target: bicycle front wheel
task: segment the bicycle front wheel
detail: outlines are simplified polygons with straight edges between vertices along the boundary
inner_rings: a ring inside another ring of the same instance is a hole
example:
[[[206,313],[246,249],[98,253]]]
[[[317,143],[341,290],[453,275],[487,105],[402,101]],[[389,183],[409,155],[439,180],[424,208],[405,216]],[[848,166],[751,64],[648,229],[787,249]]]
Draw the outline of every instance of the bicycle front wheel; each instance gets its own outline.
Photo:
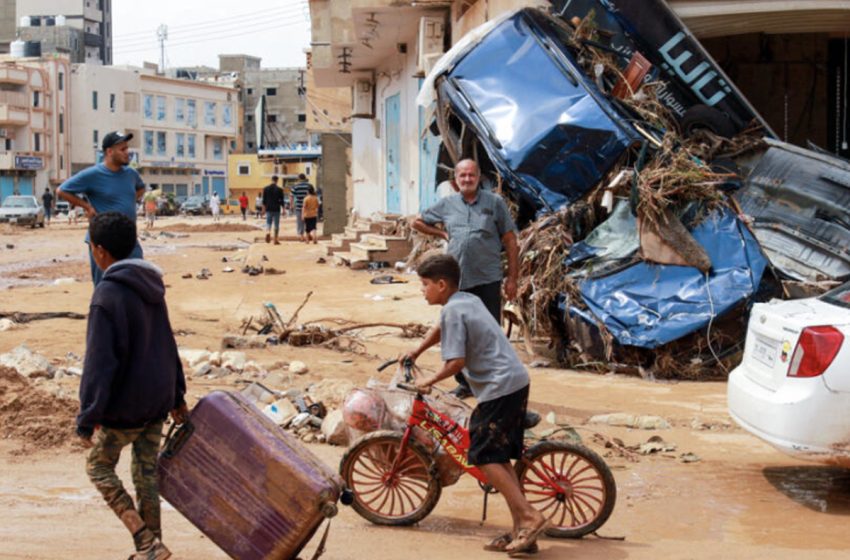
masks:
[[[402,436],[399,432],[378,431],[368,434],[359,439],[343,456],[340,467],[340,474],[355,497],[352,506],[358,514],[375,524],[400,526],[411,525],[425,518],[437,504],[441,493],[441,487],[436,468],[430,454],[418,441],[410,439],[396,469],[392,469],[400,448]]]
[[[547,536],[563,538],[580,538],[595,531],[605,523],[612,513],[616,500],[616,485],[611,471],[600,456],[584,446],[560,441],[544,441],[527,450],[522,460],[517,462],[516,468],[521,487],[529,502],[551,520],[552,525],[546,532]]]

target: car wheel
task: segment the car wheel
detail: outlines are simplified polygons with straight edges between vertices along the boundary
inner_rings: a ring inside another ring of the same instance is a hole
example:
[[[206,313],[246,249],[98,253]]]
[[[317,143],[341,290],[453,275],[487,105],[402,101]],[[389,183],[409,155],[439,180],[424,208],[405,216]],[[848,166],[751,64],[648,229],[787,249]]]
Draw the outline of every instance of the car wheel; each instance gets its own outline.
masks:
[[[683,116],[681,122],[682,131],[685,137],[689,137],[699,129],[708,130],[717,135],[726,138],[732,138],[736,133],[736,129],[734,124],[729,116],[718,109],[705,105],[695,105],[687,110]]]

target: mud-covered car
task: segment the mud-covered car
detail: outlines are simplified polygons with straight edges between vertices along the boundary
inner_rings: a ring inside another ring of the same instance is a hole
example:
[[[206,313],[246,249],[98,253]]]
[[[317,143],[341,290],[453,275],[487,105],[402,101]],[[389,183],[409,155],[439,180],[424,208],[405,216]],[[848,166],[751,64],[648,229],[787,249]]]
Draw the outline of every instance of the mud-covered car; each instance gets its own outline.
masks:
[[[182,214],[193,215],[202,215],[210,213],[209,202],[205,197],[198,195],[189,196],[180,206],[180,211]]]
[[[6,197],[0,206],[0,222],[13,223],[13,224],[44,227],[45,219],[43,207],[39,203],[36,197],[27,195],[12,195]]]

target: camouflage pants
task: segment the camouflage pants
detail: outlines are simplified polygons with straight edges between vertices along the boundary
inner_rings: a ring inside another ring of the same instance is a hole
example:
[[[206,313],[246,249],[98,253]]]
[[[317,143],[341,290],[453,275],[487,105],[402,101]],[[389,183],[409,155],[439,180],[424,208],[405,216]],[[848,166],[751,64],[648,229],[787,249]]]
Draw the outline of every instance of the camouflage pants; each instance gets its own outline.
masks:
[[[146,525],[157,537],[161,538],[160,506],[156,466],[162,433],[163,421],[151,423],[142,428],[128,429],[118,429],[102,428],[95,433],[94,445],[87,459],[86,470],[90,479],[103,496],[108,505],[120,519],[123,513],[134,508],[134,504],[115,471],[122,449],[132,444],[132,459],[131,468],[133,483],[135,488],[139,514]]]

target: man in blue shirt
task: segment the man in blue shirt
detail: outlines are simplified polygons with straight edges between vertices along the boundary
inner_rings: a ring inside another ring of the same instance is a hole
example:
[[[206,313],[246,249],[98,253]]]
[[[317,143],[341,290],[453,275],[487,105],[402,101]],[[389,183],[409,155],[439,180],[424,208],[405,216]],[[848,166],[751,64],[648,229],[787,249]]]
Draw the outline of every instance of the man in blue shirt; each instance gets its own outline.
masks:
[[[128,142],[134,134],[123,134],[119,132],[110,132],[104,136],[102,143],[103,161],[76,174],[62,184],[56,191],[57,197],[68,202],[73,207],[82,207],[89,219],[98,213],[114,211],[125,215],[134,221],[136,220],[136,204],[145,191],[145,185],[138,173],[128,166],[130,159]],[[94,261],[89,247],[90,264],[93,284],[97,286],[103,274]],[[143,258],[142,249],[137,240],[135,248],[128,258]],[[89,235],[87,231],[84,242],[89,243]],[[85,195],[85,200],[79,195]]]

